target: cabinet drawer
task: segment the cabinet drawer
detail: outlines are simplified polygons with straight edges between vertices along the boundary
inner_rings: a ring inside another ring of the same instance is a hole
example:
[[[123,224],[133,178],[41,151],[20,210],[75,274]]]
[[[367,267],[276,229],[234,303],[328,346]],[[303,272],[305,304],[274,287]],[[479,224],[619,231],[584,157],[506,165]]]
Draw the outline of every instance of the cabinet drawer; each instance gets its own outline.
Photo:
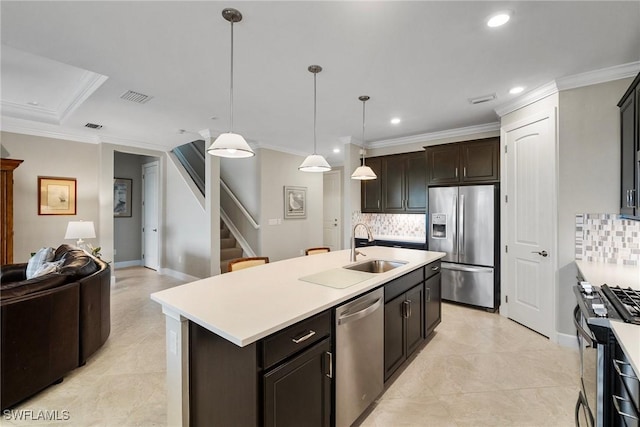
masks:
[[[324,312],[291,326],[264,339],[263,344],[263,363],[265,370],[284,359],[304,349],[330,335],[331,327],[331,318],[330,311]]]
[[[428,264],[425,268],[425,280],[439,273],[441,268],[441,261],[439,260]]]
[[[422,267],[396,279],[386,284],[384,288],[385,300],[387,302],[402,294],[417,284],[424,282],[424,268]]]

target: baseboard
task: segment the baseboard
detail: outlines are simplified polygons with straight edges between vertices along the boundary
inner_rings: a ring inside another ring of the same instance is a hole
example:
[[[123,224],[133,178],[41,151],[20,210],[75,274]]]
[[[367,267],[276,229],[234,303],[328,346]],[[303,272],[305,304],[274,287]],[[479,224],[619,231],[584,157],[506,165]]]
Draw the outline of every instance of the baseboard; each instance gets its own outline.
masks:
[[[200,278],[186,274],[187,273],[180,272],[172,269],[166,268],[161,268],[159,271],[160,274],[165,275],[176,278],[177,279],[187,281],[195,281],[200,280]]]
[[[130,261],[115,262],[114,265],[114,269],[127,268],[129,267],[140,266],[142,265],[142,260],[132,260]]]
[[[556,340],[559,345],[564,347],[577,349],[578,347],[578,342],[575,335],[556,332]]]

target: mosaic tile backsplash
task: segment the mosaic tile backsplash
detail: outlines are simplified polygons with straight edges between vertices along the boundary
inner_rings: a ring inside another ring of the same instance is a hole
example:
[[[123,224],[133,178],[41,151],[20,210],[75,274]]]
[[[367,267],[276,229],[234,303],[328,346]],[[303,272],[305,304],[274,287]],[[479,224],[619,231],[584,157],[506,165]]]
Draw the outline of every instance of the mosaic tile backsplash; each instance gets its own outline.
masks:
[[[640,221],[624,219],[617,214],[577,214],[576,219],[576,231],[575,258],[581,260],[614,264],[635,265],[640,265]]]
[[[362,213],[357,211],[352,213],[352,224],[362,222],[369,226],[374,235],[379,237],[383,236],[390,240],[392,236],[399,239],[407,238],[424,241],[426,237],[426,216],[418,214],[378,214]],[[356,237],[362,238],[366,238],[366,232],[361,226],[356,231]]]

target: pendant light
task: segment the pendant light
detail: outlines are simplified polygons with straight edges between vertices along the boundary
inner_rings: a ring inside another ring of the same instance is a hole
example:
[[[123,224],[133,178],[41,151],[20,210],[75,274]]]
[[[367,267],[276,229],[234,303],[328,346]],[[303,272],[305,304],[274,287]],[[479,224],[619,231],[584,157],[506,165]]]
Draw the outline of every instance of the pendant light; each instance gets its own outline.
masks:
[[[371,168],[365,165],[365,157],[364,155],[366,150],[365,135],[365,102],[371,98],[368,96],[364,95],[357,98],[362,101],[363,109],[363,114],[362,137],[363,149],[361,150],[362,154],[362,164],[355,170],[351,176],[352,179],[361,180],[372,180],[377,178],[376,174],[375,174]]]
[[[317,73],[322,72],[322,67],[318,65],[312,65],[307,68],[314,76],[314,149],[313,154],[308,156],[298,168],[300,171],[307,172],[321,172],[330,171],[331,167],[323,156],[317,154],[316,149],[317,144],[316,141],[316,109],[317,105],[316,98],[316,81]]]
[[[227,8],[222,11],[223,18],[231,23],[231,34],[230,89],[230,131],[219,135],[207,150],[209,154],[222,157],[233,158],[244,158],[254,156],[255,154],[244,138],[240,135],[233,132],[233,24],[242,20],[242,15],[238,10],[231,8]]]

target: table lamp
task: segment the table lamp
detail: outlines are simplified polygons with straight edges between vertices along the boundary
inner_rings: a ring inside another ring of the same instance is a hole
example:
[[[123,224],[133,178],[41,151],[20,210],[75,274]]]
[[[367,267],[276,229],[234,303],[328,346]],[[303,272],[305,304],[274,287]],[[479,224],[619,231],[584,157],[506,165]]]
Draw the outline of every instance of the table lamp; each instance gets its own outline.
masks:
[[[65,239],[77,239],[76,246],[83,249],[84,243],[83,238],[94,238],[96,237],[94,225],[93,221],[69,221],[68,225],[66,230]]]

